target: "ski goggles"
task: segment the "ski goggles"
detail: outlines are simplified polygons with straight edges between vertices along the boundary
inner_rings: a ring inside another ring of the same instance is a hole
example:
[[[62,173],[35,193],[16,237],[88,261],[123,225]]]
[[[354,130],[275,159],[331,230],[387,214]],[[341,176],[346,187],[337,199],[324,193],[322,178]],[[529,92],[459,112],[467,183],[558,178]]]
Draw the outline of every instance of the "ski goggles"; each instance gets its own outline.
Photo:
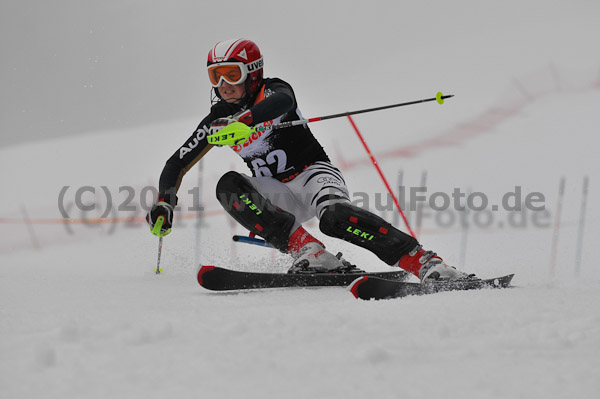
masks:
[[[262,57],[260,59],[250,64],[245,64],[241,62],[230,62],[216,63],[208,66],[207,68],[210,82],[213,87],[220,87],[223,81],[225,81],[233,85],[239,84],[245,81],[249,73],[250,73],[262,68],[263,64]]]

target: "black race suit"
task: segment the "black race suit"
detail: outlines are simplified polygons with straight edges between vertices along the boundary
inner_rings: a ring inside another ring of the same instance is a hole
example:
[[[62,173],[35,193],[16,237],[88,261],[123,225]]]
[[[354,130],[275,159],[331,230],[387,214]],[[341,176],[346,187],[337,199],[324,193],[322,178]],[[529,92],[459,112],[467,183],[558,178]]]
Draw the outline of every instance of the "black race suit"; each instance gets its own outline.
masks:
[[[307,125],[302,125],[273,130],[267,127],[282,122],[303,119],[291,86],[282,80],[274,78],[266,78],[251,108],[254,126],[266,126],[267,130],[253,134],[244,144],[231,147],[235,152],[242,157],[252,172],[252,176],[271,176],[282,182],[290,181],[307,167],[317,161],[330,161],[324,150],[314,137]],[[177,191],[186,172],[213,147],[207,143],[208,128],[215,119],[232,115],[244,109],[240,105],[228,103],[222,100],[212,106],[209,114],[201,121],[196,130],[189,138],[167,161],[160,177],[159,190],[173,193]]]

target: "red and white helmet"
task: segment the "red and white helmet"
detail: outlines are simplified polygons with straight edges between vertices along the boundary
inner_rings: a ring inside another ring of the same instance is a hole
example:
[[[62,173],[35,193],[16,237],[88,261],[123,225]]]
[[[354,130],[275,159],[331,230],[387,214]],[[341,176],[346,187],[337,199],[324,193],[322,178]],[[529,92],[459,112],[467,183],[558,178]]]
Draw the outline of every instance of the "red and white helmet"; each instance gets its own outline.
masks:
[[[259,90],[263,77],[263,60],[258,46],[252,41],[244,39],[235,39],[217,43],[208,53],[207,66],[210,81],[218,96],[217,87],[221,86],[223,79],[231,84],[239,84],[246,81],[246,90],[249,95],[253,95]]]

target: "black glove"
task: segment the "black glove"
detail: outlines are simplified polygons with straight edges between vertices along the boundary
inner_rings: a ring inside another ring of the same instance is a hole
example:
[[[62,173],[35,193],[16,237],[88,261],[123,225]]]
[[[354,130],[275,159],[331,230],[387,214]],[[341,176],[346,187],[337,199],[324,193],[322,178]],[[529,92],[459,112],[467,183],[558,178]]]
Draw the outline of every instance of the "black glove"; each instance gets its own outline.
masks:
[[[157,236],[162,237],[168,235],[171,231],[174,211],[174,207],[177,203],[177,196],[174,194],[163,192],[159,192],[158,201],[153,206],[146,216],[146,220],[150,226],[151,233]]]

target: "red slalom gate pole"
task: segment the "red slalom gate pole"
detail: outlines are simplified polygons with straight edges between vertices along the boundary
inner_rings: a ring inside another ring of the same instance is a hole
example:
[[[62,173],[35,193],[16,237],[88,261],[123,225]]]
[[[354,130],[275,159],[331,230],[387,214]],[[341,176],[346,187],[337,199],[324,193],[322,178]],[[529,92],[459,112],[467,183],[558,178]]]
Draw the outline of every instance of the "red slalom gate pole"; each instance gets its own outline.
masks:
[[[409,232],[413,238],[417,238],[415,234],[411,228],[399,203],[395,195],[392,190],[379,166],[377,161],[368,146],[359,130],[357,126],[350,115],[346,115],[355,131],[371,160],[374,166],[379,174],[385,185],[388,191],[391,195],[396,206]]]

